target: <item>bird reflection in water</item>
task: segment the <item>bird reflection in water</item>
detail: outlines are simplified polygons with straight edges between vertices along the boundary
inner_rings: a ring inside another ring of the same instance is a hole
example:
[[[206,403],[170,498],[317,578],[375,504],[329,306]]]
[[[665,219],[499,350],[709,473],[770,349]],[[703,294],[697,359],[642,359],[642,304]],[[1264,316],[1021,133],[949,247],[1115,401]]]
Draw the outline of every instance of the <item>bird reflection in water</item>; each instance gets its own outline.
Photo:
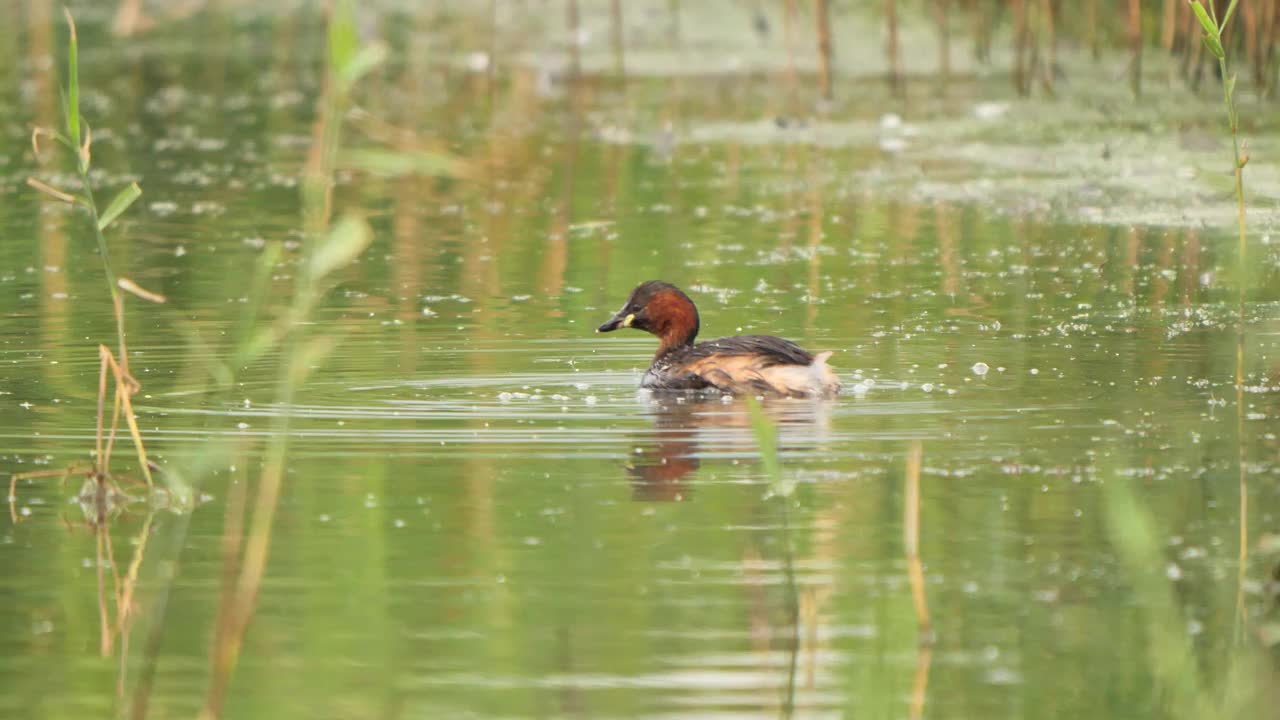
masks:
[[[771,707],[782,718],[791,718],[799,702],[806,703],[802,692],[813,692],[817,661],[814,655],[806,684],[800,678],[802,607],[807,607],[807,623],[813,627],[810,636],[816,638],[821,615],[813,590],[828,580],[808,575],[809,597],[802,600],[795,576],[793,525],[787,510],[793,498],[762,489],[769,483],[762,482],[749,524],[768,529],[751,535],[751,541],[743,549],[741,577],[748,615],[747,629],[752,639],[751,663],[764,675],[779,671],[777,704]],[[760,454],[745,399],[654,392],[645,397],[654,427],[636,438],[626,470],[632,489],[632,500],[676,502],[691,498],[697,472],[704,463],[712,467],[729,465],[734,457],[752,463]],[[768,399],[760,405],[781,432],[780,449],[821,452],[827,441],[833,400]],[[797,531],[807,536],[812,530],[801,528]]]
[[[745,403],[741,398],[723,399],[719,396],[704,396],[681,393],[650,393],[647,398],[654,429],[636,440],[625,470],[633,489],[633,500],[648,502],[678,502],[688,499],[692,491],[691,477],[708,455],[755,453],[755,447],[751,432],[751,420]],[[764,401],[763,406],[770,417],[781,425],[805,425],[814,427],[814,440],[821,441],[829,424],[832,402],[824,400],[775,399]]]

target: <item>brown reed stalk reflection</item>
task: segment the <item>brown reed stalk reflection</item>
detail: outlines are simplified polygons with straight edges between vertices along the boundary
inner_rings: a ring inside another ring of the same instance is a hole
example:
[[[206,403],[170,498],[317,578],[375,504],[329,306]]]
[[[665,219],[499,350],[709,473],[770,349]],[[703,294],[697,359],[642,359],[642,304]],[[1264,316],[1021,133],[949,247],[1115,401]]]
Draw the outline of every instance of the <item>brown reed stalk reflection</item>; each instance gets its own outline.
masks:
[[[16,508],[16,485],[19,480],[57,477],[61,486],[71,477],[84,477],[82,487],[74,499],[83,519],[76,523],[61,517],[68,530],[85,529],[93,532],[95,541],[94,563],[99,627],[99,654],[106,659],[118,650],[117,695],[122,700],[126,687],[130,635],[136,616],[137,604],[135,600],[141,566],[144,560],[156,512],[171,506],[168,493],[155,487],[144,495],[130,495],[114,482],[104,482],[102,475],[91,466],[75,464],[61,469],[12,475],[9,496],[11,520],[16,524],[20,521]],[[128,514],[133,508],[140,508],[143,521],[132,547],[127,568],[122,578],[117,562],[111,534],[113,521]]]
[[[909,718],[916,720],[923,716],[926,698],[933,640],[933,632],[925,589],[925,581],[919,549],[920,519],[920,479],[923,457],[922,443],[918,440],[911,442],[907,453],[904,489],[904,550],[918,627],[917,662],[910,699]]]

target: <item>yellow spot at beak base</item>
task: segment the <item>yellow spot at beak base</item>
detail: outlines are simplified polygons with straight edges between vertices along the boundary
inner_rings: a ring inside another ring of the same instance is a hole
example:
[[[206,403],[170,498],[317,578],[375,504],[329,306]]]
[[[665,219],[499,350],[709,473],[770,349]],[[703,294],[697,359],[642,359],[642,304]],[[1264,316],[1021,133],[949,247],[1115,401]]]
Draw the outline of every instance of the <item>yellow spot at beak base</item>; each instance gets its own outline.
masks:
[[[635,314],[628,314],[622,322],[622,326],[627,328],[631,327],[633,321],[635,317]]]

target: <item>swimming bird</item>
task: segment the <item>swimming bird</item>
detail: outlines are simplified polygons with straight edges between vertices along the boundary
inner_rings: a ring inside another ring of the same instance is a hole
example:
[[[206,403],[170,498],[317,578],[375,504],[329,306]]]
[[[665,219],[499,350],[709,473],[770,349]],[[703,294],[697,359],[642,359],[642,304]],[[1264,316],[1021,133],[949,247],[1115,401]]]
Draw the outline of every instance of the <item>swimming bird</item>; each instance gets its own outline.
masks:
[[[770,335],[741,335],[694,343],[701,327],[696,305],[681,289],[667,282],[653,280],[642,283],[633,290],[621,309],[609,320],[598,327],[596,332],[608,332],[622,328],[631,328],[651,333],[659,338],[659,348],[641,382],[642,387],[654,390],[717,390],[724,393],[786,396],[791,397],[829,397],[839,393],[840,383],[835,373],[827,364],[831,351],[811,354],[790,341]]]

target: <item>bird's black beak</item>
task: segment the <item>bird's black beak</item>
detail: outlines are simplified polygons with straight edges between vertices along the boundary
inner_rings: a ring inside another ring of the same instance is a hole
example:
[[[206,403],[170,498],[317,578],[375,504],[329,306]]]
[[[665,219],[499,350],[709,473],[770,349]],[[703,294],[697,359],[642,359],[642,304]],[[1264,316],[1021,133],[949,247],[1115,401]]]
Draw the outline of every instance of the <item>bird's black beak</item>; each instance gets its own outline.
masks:
[[[635,317],[635,313],[625,313],[621,311],[608,321],[598,327],[596,332],[609,332],[621,328],[631,327]]]

